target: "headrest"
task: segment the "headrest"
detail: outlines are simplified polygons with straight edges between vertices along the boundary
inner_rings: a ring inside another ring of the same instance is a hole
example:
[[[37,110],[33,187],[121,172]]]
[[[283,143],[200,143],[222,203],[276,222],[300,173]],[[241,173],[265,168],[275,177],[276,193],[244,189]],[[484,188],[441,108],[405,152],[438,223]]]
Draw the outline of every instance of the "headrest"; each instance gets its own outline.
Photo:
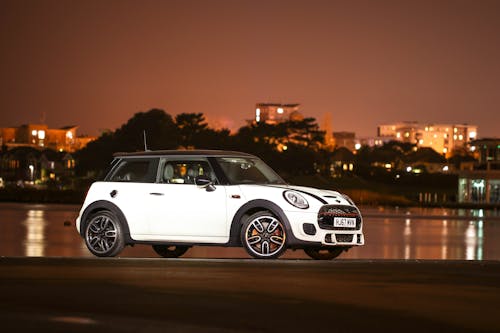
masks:
[[[170,164],[166,164],[163,173],[163,181],[167,182],[171,179],[173,178],[174,170],[173,166]]]

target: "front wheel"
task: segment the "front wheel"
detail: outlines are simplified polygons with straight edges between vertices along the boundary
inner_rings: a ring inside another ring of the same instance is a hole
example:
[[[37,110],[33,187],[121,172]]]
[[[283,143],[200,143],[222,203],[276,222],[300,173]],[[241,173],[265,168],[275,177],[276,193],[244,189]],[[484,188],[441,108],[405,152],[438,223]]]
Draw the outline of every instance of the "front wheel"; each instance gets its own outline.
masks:
[[[304,251],[308,256],[316,260],[330,260],[335,258],[339,256],[342,252],[347,250],[346,248],[342,247],[315,247],[311,248],[305,248]]]
[[[86,245],[90,252],[99,257],[112,257],[121,252],[125,245],[124,235],[122,226],[118,218],[111,211],[99,211],[89,217],[89,221],[84,230],[84,237]]]
[[[243,224],[241,231],[241,241],[247,252],[253,257],[263,259],[277,258],[285,252],[286,248],[286,231],[284,223],[268,212],[258,212],[247,218]]]
[[[152,245],[153,250],[159,255],[162,257],[167,258],[176,258],[182,256],[189,248],[188,246],[170,245]]]

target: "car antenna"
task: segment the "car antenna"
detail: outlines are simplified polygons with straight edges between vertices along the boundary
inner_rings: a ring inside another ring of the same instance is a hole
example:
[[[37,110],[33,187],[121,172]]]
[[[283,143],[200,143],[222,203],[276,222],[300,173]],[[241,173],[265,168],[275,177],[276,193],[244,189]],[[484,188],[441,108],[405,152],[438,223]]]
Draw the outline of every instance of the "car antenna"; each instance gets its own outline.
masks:
[[[144,147],[144,151],[149,151],[147,147],[146,135],[146,131],[144,129],[143,131],[143,135]]]

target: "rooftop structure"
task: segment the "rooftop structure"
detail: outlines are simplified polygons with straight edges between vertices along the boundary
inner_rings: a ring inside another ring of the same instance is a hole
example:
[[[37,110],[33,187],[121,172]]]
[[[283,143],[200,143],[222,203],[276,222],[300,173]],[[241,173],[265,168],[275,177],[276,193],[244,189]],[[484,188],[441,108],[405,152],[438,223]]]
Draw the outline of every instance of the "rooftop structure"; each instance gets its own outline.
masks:
[[[40,149],[49,148],[58,151],[74,152],[75,151],[85,147],[89,142],[95,139],[94,137],[82,136],[78,137],[76,133],[78,126],[68,126],[57,129],[50,129],[46,124],[27,124],[16,127],[0,128],[0,146],[6,146],[8,150],[17,147],[30,147]]]
[[[299,111],[300,104],[286,104],[264,103],[256,104],[255,113],[255,123],[264,122],[270,124],[274,124],[283,122],[287,121],[302,120],[304,117]]]

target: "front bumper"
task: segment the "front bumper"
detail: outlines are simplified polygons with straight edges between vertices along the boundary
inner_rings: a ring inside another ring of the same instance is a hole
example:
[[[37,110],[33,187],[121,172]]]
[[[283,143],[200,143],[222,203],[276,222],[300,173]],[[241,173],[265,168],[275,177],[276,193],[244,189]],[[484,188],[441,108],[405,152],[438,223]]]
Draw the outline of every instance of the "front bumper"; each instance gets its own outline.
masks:
[[[344,208],[353,217],[357,219],[356,227],[351,228],[343,227],[335,227],[329,224],[328,219],[338,215],[337,214],[328,212],[328,218],[324,220],[324,210],[332,206],[323,206],[319,213],[312,212],[290,211],[285,212],[290,223],[291,230],[295,238],[302,243],[309,243],[320,244],[323,246],[359,246],[364,245],[365,241],[362,226],[362,218],[357,208],[350,206],[334,206],[340,216],[345,216],[346,214],[342,215],[338,208]]]

